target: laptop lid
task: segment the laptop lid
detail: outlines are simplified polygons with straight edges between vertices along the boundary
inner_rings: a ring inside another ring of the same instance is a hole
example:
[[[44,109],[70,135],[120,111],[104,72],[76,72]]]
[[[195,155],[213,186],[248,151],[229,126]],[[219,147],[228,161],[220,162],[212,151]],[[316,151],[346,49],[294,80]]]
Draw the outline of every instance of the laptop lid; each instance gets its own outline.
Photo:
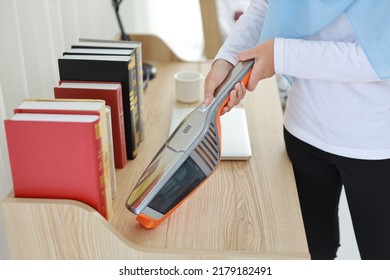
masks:
[[[249,160],[252,154],[247,123],[246,114],[245,109],[236,107],[229,112],[221,116],[221,130],[222,134],[221,137],[222,143],[221,160]],[[173,108],[172,111],[169,130],[169,135],[171,134],[183,119],[196,108]]]

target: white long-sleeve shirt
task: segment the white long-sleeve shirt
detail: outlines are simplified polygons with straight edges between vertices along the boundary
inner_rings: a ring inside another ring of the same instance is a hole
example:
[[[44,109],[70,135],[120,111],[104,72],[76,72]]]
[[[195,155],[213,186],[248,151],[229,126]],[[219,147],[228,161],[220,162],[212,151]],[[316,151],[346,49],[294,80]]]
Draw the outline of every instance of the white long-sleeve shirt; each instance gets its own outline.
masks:
[[[311,36],[301,39],[276,38],[274,47],[275,63],[275,73],[294,76],[294,82],[289,94],[285,114],[284,124],[287,130],[296,137],[324,151],[345,157],[361,159],[390,159],[390,80],[380,80],[371,66],[357,40],[348,18],[345,14],[341,14],[336,20],[322,30]],[[216,57],[225,59],[235,64],[235,57],[238,52],[251,48],[257,45],[268,6],[268,0],[253,0],[249,9],[240,19],[234,31],[228,38]]]

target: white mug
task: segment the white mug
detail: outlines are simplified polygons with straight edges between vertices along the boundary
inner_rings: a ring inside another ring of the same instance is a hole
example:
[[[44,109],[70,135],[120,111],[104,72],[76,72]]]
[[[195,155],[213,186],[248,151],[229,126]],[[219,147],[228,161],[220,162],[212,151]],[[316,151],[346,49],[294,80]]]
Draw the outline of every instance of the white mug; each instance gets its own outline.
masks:
[[[176,97],[177,101],[184,103],[193,103],[198,101],[202,99],[203,86],[203,82],[204,78],[202,74],[198,72],[192,71],[182,71],[184,72],[179,72],[174,75],[175,80],[176,84]]]

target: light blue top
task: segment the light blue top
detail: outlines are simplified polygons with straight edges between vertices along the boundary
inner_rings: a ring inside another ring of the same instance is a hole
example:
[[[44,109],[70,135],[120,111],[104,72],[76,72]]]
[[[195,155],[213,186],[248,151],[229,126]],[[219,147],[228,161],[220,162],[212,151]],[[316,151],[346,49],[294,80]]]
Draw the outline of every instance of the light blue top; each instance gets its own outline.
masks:
[[[270,0],[267,15],[265,20],[261,37],[261,42],[274,37],[293,38],[301,38],[314,34],[332,22],[343,12],[347,15],[354,29],[356,36],[373,68],[381,79],[386,79],[390,78],[390,0]]]

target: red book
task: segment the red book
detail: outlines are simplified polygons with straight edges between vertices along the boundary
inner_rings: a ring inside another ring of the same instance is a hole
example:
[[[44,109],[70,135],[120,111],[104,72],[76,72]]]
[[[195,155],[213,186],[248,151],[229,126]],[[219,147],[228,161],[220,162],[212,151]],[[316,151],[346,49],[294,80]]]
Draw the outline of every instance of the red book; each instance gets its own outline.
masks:
[[[60,81],[60,85],[54,88],[55,98],[76,99],[98,99],[105,100],[107,106],[109,106],[111,110],[112,128],[114,147],[114,152],[115,168],[122,168],[126,165],[127,159],[125,134],[121,85],[120,83],[96,82]]]
[[[44,114],[26,114],[20,113],[5,121],[5,127],[13,180],[15,197],[72,199],[83,202],[93,207],[107,219],[106,190],[104,175],[102,141],[100,133],[100,117],[96,115]]]
[[[105,176],[106,194],[106,204],[109,220],[111,220],[113,211],[112,206],[112,198],[116,192],[116,183],[112,183],[112,179],[115,178],[115,170],[111,171],[111,165],[110,156],[109,133],[106,118],[106,108],[104,100],[94,100],[90,99],[86,100],[82,100],[78,99],[74,100],[68,99],[29,99],[24,101],[16,108],[14,108],[14,113],[56,114],[65,114],[88,115],[99,115],[100,119],[100,126],[102,139],[104,171]]]

